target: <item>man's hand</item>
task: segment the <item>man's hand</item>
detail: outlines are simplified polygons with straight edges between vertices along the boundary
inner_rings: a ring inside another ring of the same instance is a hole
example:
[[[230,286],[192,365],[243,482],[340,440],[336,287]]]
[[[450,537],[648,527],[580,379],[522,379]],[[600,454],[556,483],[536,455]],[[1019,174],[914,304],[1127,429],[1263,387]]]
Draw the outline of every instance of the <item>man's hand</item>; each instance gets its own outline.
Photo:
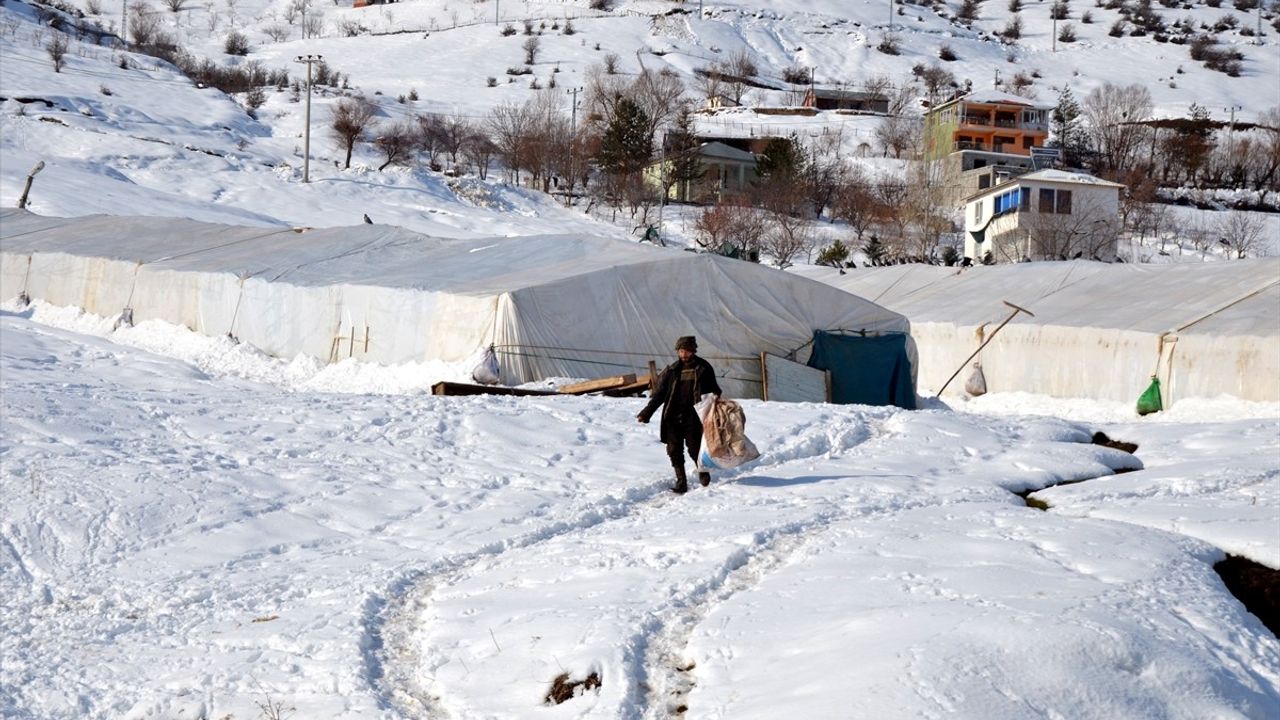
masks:
[[[648,420],[647,418],[643,417],[643,415],[637,415],[636,418],[639,424],[647,424]]]

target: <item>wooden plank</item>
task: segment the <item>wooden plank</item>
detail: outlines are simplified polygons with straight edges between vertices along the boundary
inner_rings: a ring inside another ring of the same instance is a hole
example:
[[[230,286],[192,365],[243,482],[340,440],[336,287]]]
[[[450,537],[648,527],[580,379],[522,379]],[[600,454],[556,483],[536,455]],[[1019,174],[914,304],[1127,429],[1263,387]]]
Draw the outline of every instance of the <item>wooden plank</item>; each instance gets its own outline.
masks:
[[[537,390],[496,386],[491,386],[441,381],[432,386],[432,394],[440,396],[506,395],[517,396],[538,396],[557,395],[554,391]]]
[[[769,353],[761,353],[764,387],[764,399],[771,401],[808,402],[830,402],[829,372],[806,366]]]
[[[633,373],[596,379],[563,386],[557,390],[563,394],[578,395],[626,386],[636,382],[636,377]]]
[[[610,397],[631,397],[639,395],[644,392],[652,390],[650,377],[646,376],[637,379],[636,381],[630,384],[614,388],[603,390],[600,394]]]

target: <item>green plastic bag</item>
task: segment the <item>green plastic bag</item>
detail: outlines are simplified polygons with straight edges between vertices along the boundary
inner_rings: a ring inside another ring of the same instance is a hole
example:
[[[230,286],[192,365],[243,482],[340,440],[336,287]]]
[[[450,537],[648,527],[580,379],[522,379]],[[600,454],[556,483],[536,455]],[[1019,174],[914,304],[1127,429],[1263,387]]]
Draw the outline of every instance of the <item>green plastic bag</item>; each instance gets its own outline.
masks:
[[[1152,375],[1151,383],[1140,396],[1137,402],[1137,412],[1141,417],[1152,413],[1163,411],[1160,386],[1158,378]]]

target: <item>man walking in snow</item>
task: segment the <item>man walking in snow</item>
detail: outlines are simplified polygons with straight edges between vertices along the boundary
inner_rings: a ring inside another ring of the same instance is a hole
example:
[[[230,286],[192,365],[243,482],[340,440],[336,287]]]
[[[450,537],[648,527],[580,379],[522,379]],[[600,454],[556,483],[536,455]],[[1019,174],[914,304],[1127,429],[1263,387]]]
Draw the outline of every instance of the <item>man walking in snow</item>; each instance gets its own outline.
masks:
[[[647,423],[661,404],[663,408],[660,423],[660,439],[665,445],[674,470],[676,482],[672,489],[677,494],[687,493],[688,485],[683,456],[686,449],[696,464],[701,448],[703,428],[694,406],[704,394],[713,394],[719,397],[721,392],[712,367],[707,361],[696,355],[697,347],[695,336],[679,337],[675,345],[678,359],[661,372],[656,386],[646,406],[637,416],[639,423]],[[700,484],[705,487],[710,483],[710,474],[703,472],[698,474]]]

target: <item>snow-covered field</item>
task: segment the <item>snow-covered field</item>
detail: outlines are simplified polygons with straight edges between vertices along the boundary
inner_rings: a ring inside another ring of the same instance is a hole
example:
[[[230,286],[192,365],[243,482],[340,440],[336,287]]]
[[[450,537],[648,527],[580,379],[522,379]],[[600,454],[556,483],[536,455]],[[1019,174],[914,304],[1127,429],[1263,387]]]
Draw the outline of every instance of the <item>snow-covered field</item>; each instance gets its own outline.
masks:
[[[593,398],[438,398],[410,388],[459,369],[288,364],[155,322],[113,332],[108,322],[41,305],[20,312],[10,304],[0,317],[1,482],[0,541],[0,716],[19,718],[260,718],[279,710],[294,718],[836,718],[1274,718],[1280,709],[1280,642],[1227,592],[1211,566],[1228,551],[1280,568],[1280,408],[1221,401],[1141,420],[1117,405],[1014,396],[983,397],[955,410],[933,401],[925,410],[743,402],[762,459],[681,497],[672,496],[656,428],[634,422],[640,400]],[[600,684],[557,707],[542,704],[560,675]],[[1141,445],[1134,456],[1087,442],[1098,429]],[[1032,510],[1015,493],[1086,479],[1036,493],[1052,510]]]

